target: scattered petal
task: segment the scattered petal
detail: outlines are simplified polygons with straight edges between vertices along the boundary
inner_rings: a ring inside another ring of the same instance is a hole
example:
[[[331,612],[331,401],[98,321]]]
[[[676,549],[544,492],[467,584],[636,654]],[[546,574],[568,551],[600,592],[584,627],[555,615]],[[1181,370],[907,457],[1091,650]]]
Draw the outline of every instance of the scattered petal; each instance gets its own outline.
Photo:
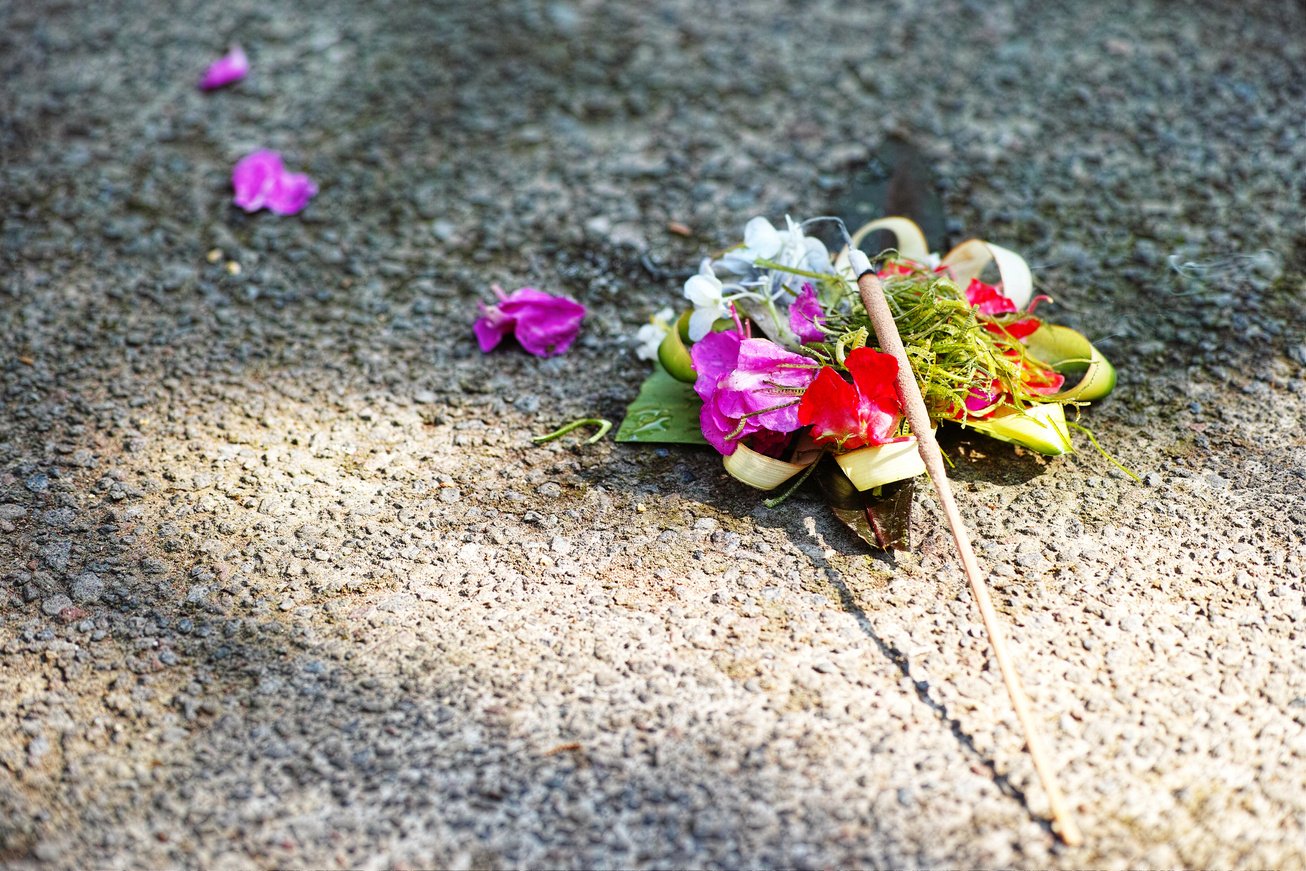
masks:
[[[524,349],[535,356],[546,357],[561,355],[567,351],[578,335],[586,311],[584,306],[569,299],[552,295],[526,286],[506,295],[500,289],[494,288],[501,301],[489,306],[479,303],[480,316],[472,326],[482,352],[487,352],[496,347],[508,333],[512,333]]]
[[[217,89],[241,80],[248,74],[250,67],[247,57],[239,45],[233,45],[228,53],[209,66],[198,83],[199,88],[206,91]]]
[[[250,213],[266,208],[280,215],[292,215],[302,210],[317,192],[316,186],[306,174],[287,172],[278,152],[267,150],[259,150],[241,159],[233,169],[232,178],[235,204]]]
[[[487,353],[497,347],[505,336],[513,331],[515,322],[513,318],[504,314],[498,305],[487,306],[478,302],[478,309],[482,315],[473,323],[473,329],[478,341],[481,351]]]

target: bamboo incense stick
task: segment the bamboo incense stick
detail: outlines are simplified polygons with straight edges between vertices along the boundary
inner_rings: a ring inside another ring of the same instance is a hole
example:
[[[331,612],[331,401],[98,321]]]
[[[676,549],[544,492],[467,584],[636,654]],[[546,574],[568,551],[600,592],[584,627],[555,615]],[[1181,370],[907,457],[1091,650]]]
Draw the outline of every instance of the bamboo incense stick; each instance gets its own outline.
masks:
[[[1007,690],[1025,734],[1026,745],[1049,802],[1054,828],[1068,846],[1080,845],[1083,839],[1059,788],[1053,767],[1037,730],[1031,706],[1006,646],[1002,624],[993,606],[947,477],[942,455],[933,435],[928,412],[879,279],[872,270],[865,253],[850,247],[850,261],[858,275],[859,291],[882,349],[898,361],[897,388],[912,430],[918,441],[918,448],[949,524],[973,595],[978,606]]]

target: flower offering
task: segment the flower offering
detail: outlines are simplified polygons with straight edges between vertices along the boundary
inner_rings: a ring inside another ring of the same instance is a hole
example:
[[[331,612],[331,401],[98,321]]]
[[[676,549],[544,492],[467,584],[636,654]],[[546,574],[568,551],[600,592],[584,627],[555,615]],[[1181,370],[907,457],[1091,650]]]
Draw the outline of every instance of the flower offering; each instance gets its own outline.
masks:
[[[834,253],[810,231],[825,218],[778,227],[758,216],[745,225],[742,244],[704,260],[682,288],[685,303],[679,315],[663,310],[638,334],[640,356],[657,364],[618,433],[618,441],[706,443],[722,455],[726,471],[747,485],[770,491],[815,471],[838,514],[874,545],[902,546],[906,528],[887,534],[883,505],[902,510],[901,487],[925,471],[895,385],[898,361],[878,348],[847,253],[876,229],[891,232],[897,245],[872,257],[933,424],[957,424],[1049,456],[1072,451],[1067,412],[1107,395],[1115,385],[1115,371],[1086,338],[1071,329],[1046,322],[1034,310],[1047,296],[1034,296],[1031,272],[1019,254],[974,238],[939,256],[931,253],[918,226],[904,218],[882,218],[859,229]]]

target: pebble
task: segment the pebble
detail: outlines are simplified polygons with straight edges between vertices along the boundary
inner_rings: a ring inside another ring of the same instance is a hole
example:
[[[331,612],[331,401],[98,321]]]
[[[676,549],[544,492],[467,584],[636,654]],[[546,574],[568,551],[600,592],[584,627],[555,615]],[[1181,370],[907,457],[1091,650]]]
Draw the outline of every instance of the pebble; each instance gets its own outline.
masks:
[[[5,504],[0,504],[0,521],[15,521],[24,517],[27,515],[27,508],[21,505],[13,503],[7,503]]]
[[[66,595],[60,594],[56,594],[45,599],[42,603],[41,608],[42,612],[48,616],[58,616],[62,611],[73,607],[73,601]]]
[[[92,603],[98,600],[104,591],[104,584],[100,576],[93,572],[84,572],[76,577],[72,583],[70,591],[73,600],[79,603]]]
[[[69,564],[71,552],[71,541],[63,540],[47,544],[41,549],[42,558],[49,567],[57,571],[64,571]]]

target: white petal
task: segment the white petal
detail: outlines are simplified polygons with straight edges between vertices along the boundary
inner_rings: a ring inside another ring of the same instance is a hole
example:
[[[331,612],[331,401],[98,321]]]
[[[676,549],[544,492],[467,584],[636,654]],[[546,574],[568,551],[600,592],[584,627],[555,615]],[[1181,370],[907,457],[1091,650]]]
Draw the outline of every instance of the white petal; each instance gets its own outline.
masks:
[[[661,343],[666,334],[665,330],[659,329],[655,324],[646,324],[640,328],[636,336],[637,343],[636,354],[639,359],[652,360],[658,356],[658,351]]]
[[[833,272],[829,254],[827,248],[819,239],[808,237],[804,239],[806,253],[806,268],[810,271],[824,273]]]
[[[789,216],[786,215],[787,229],[779,234],[781,236],[783,247],[798,251],[802,251],[805,247],[805,236],[800,226],[793,221]]]
[[[717,265],[724,270],[733,274],[742,276],[747,274],[752,270],[753,260],[757,256],[747,249],[739,249],[726,253]]]
[[[701,309],[707,307],[715,308],[720,306],[722,294],[722,284],[717,278],[700,275],[690,276],[684,286],[684,296],[692,302],[696,309]]]
[[[713,309],[701,308],[694,311],[690,318],[688,331],[690,340],[696,342],[705,337],[711,330],[714,323],[724,313],[719,309]]]
[[[754,260],[759,257],[769,259],[779,252],[783,244],[780,234],[765,217],[758,216],[751,219],[745,227],[744,239],[746,247],[753,256],[749,259]]]

